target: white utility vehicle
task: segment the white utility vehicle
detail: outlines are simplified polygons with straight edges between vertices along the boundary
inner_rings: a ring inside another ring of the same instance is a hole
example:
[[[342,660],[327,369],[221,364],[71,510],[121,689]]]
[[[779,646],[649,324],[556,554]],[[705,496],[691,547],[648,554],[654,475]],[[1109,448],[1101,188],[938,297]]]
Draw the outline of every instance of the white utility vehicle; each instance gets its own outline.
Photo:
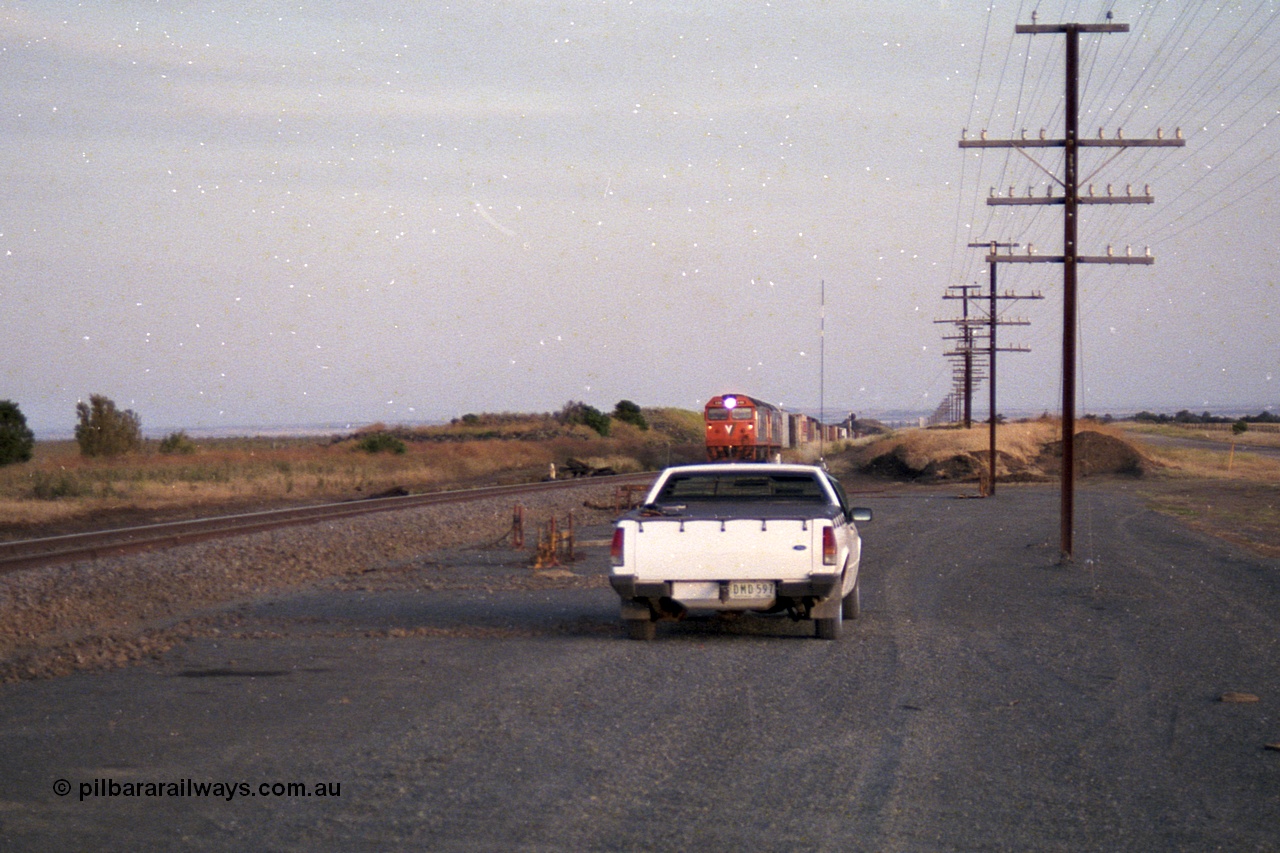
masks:
[[[656,621],[682,618],[689,611],[789,613],[794,619],[813,619],[819,639],[837,639],[844,618],[857,618],[860,607],[859,573],[861,542],[855,522],[871,520],[870,509],[850,508],[842,486],[822,468],[808,465],[720,463],[674,467],[663,471],[639,508],[619,518],[613,534],[611,584],[621,599],[621,615],[632,639],[654,639]]]

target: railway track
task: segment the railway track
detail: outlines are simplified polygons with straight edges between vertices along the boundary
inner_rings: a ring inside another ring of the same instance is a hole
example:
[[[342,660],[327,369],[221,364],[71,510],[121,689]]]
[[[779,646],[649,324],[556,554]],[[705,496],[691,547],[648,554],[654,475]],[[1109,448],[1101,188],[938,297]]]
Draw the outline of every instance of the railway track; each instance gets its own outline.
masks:
[[[298,525],[310,524],[368,514],[435,505],[523,495],[607,483],[621,487],[632,486],[651,481],[654,475],[649,473],[509,485],[391,497],[374,498],[277,510],[260,511],[0,543],[0,574],[56,563],[109,557]]]

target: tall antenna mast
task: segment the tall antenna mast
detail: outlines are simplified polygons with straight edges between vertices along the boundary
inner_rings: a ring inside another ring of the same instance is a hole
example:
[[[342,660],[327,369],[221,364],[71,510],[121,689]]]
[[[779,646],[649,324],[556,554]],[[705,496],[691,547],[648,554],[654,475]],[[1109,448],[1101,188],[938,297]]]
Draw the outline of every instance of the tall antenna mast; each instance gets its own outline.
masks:
[[[819,434],[820,460],[824,459],[825,449],[825,433],[826,429],[825,422],[825,279],[820,279],[820,401]]]

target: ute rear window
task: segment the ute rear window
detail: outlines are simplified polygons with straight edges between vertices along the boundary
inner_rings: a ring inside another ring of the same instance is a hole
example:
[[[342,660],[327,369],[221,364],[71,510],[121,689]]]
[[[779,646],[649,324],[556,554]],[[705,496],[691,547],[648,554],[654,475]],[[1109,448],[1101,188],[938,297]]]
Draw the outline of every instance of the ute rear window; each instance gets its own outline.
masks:
[[[828,498],[820,483],[813,476],[802,474],[753,474],[716,473],[706,474],[672,475],[657,498],[657,503],[684,503],[700,501],[730,501],[751,500],[777,502],[827,503]]]

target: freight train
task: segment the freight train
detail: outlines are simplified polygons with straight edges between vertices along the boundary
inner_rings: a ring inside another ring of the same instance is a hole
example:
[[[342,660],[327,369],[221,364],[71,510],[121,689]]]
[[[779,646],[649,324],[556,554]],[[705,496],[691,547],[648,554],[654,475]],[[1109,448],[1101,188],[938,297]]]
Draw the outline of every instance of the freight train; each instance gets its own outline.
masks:
[[[771,461],[780,453],[783,445],[785,417],[780,409],[770,404],[745,395],[727,394],[711,398],[705,407],[706,441],[708,460],[713,461],[729,460],[748,461]]]
[[[707,457],[709,461],[777,461],[783,449],[792,449],[824,439],[833,441],[850,436],[846,426],[823,425],[817,420],[802,414],[786,412],[777,406],[743,394],[726,394],[711,398],[706,405],[704,412]]]

